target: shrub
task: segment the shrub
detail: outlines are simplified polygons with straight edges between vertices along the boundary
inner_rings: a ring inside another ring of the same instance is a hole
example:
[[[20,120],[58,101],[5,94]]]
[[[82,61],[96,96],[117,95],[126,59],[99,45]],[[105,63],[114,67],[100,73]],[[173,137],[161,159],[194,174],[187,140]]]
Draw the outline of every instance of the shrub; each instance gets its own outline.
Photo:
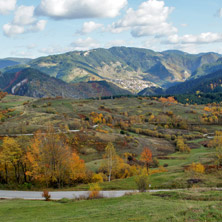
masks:
[[[168,167],[168,164],[166,163],[162,166],[164,167]]]
[[[51,197],[51,194],[50,196],[49,191],[45,190],[44,190],[42,194],[42,197],[46,198],[45,199],[45,201],[49,201]]]
[[[155,167],[153,168],[159,167],[159,162],[157,158],[155,156],[153,159],[152,167]]]
[[[103,177],[102,173],[98,173],[100,174],[95,174],[93,175],[92,180],[94,183],[98,183],[103,182]]]
[[[197,173],[204,174],[205,170],[205,167],[200,163],[192,163],[188,168],[187,170],[192,172]]]
[[[137,187],[140,193],[141,192],[146,192],[146,191],[149,187],[149,183],[148,176],[143,174],[144,175],[140,175],[136,177],[135,181],[137,185]]]
[[[89,195],[89,199],[96,199],[101,198],[100,191],[101,190],[100,186],[96,183],[92,184],[91,183],[89,190],[90,191]]]

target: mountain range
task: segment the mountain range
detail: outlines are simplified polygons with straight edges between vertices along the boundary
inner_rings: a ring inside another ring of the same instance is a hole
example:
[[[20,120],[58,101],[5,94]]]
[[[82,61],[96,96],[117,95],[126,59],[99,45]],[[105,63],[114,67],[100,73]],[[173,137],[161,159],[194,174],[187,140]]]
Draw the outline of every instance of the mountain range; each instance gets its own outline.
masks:
[[[0,89],[5,90],[9,83],[21,70],[23,74],[18,78],[18,82],[15,82],[6,90],[9,91],[15,88],[17,93],[31,96],[42,97],[46,95],[54,95],[62,94],[66,97],[93,97],[98,95],[91,83],[99,84],[101,88],[100,93],[102,96],[122,94],[133,94],[148,95],[170,93],[174,94],[195,91],[198,87],[191,90],[190,85],[195,86],[201,81],[206,81],[213,78],[207,76],[212,74],[222,69],[222,55],[213,52],[197,54],[190,54],[180,51],[174,50],[170,50],[162,52],[157,52],[147,49],[123,47],[113,47],[109,49],[102,49],[102,48],[85,51],[75,51],[57,55],[52,55],[35,59],[17,59],[9,58],[0,60],[0,68],[2,72],[0,80],[4,79],[4,85],[0,82]],[[33,79],[27,84],[20,82],[28,77],[26,76],[35,73],[29,78]],[[41,86],[41,92],[34,91],[39,81]],[[81,96],[75,91],[78,87],[84,91]],[[14,86],[21,83],[22,87],[16,87]],[[89,90],[93,91],[86,95]],[[38,76],[45,75],[39,79]],[[86,86],[87,90],[82,89]],[[59,92],[62,88],[63,92]]]

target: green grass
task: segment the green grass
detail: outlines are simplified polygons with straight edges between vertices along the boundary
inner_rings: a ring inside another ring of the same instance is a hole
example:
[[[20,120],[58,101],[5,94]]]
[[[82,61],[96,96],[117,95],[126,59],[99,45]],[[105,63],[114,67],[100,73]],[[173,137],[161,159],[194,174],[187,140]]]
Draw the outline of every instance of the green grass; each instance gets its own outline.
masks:
[[[191,150],[190,154],[179,153],[179,152],[167,156],[177,158],[174,159],[159,160],[160,165],[167,164],[169,166],[165,168],[169,171],[166,172],[154,174],[150,176],[150,183],[152,189],[165,188],[177,188],[188,187],[187,180],[193,176],[188,173],[184,172],[184,166],[191,164],[193,162],[199,162],[203,164],[209,163],[213,163],[213,158],[215,150],[207,148],[201,146],[200,148]],[[101,188],[104,190],[126,190],[137,189],[135,182],[135,177],[130,178],[114,180],[110,182],[104,182],[100,184]],[[207,186],[210,187],[210,186],[214,187],[221,183],[220,180],[220,176],[218,172],[208,174],[200,175],[204,182],[197,185],[203,187]],[[87,163],[88,167],[95,171],[98,167],[100,163],[98,160]],[[90,186],[83,184],[78,186],[73,189],[77,190],[88,190]]]
[[[156,194],[142,193],[118,198],[91,200],[84,200],[78,201],[68,200],[52,201],[48,202],[44,201],[8,200],[0,200],[0,215],[1,221],[13,222],[34,221],[67,221],[92,222],[90,221],[101,222],[108,221],[113,222],[119,221],[123,222],[128,221],[156,221],[160,222],[173,221],[206,221],[210,222],[215,221],[221,221],[222,215],[222,206],[218,200],[222,199],[221,193],[213,191],[209,192],[186,191],[188,192],[163,192]]]

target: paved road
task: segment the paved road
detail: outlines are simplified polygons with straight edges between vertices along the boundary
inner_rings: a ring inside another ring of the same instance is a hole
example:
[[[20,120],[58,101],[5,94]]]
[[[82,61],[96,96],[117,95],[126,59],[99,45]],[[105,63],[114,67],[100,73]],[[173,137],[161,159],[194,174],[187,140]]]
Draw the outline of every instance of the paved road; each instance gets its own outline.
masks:
[[[42,192],[38,191],[16,191],[0,190],[0,198],[11,199],[17,198],[22,199],[33,199],[40,200],[45,198],[42,198]],[[54,191],[48,193],[51,195],[51,199],[56,200],[64,198],[70,198],[68,199],[78,198],[82,196],[87,197],[88,197],[89,193],[88,191]],[[126,190],[128,191],[100,191],[100,192],[103,196],[108,198],[113,197],[119,197],[125,195],[126,193],[133,192],[135,191],[130,190],[132,191]]]
[[[16,191],[0,190],[0,198],[9,199],[13,199],[17,198],[22,199],[31,199],[40,200],[44,199],[42,196],[42,192],[38,191]],[[82,196],[87,197],[88,197],[89,193],[88,191],[54,191],[48,193],[51,195],[51,199],[56,200],[58,200],[64,198],[70,198],[68,199],[78,198]],[[131,190],[123,190],[121,191],[100,191],[100,192],[102,196],[107,198],[118,197],[124,196],[126,193],[138,192],[139,191]],[[150,192],[166,191],[170,191],[168,190],[150,190]]]
[[[42,193],[41,191],[16,191],[0,190],[0,198],[9,199],[16,199],[14,198],[24,199],[43,200]],[[56,200],[58,200],[64,198],[72,199],[74,198],[78,198],[82,196],[87,197],[89,196],[89,191],[55,191],[51,192],[50,190],[49,194],[51,195],[51,199]],[[110,198],[119,197],[123,196],[128,193],[139,192],[136,190],[123,190],[119,191],[100,191],[100,193],[103,197]],[[147,191],[152,193],[155,192],[167,191],[171,191],[188,190],[186,189],[158,189],[154,190],[151,190]],[[221,190],[222,192],[222,188],[200,188],[197,190]]]

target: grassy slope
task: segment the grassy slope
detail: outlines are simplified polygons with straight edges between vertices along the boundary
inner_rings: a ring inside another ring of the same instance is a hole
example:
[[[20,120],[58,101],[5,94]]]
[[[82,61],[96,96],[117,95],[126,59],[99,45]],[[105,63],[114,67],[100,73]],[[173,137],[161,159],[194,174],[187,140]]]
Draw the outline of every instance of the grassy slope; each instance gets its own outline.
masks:
[[[103,221],[164,221],[220,221],[222,217],[222,208],[220,202],[218,201],[222,199],[221,192],[215,191],[198,192],[196,191],[188,191],[186,192],[178,192],[155,194],[155,196],[148,193],[139,194],[117,198],[108,199],[90,200],[74,201],[70,200],[52,201],[51,202],[39,201],[11,200],[1,200],[0,205],[0,216],[2,221],[12,222],[23,221],[82,221],[87,222],[94,221],[98,222]]]
[[[145,115],[150,112],[155,114],[162,112],[163,108],[163,104],[154,101],[146,100],[142,100],[135,98],[128,99],[124,98],[112,100],[104,100],[100,101],[96,100],[73,100],[69,99],[51,100],[34,100],[30,102],[30,104],[23,106],[22,103],[31,99],[22,97],[7,96],[0,105],[0,108],[11,107],[23,114],[7,119],[0,127],[0,131],[3,133],[6,128],[10,126],[10,130],[18,129],[18,132],[22,132],[19,128],[25,121],[29,121],[29,127],[36,129],[47,124],[47,121],[53,123],[64,123],[65,120],[63,115],[65,112],[68,116],[67,124],[77,118],[79,113],[87,115],[93,111],[100,113],[107,113],[98,109],[102,104],[113,113],[110,114],[124,118],[122,113],[127,109],[129,115]],[[215,151],[212,149],[203,148],[200,144],[198,149],[193,149],[190,154],[176,153],[169,155],[177,159],[160,160],[160,165],[168,164],[167,168],[168,172],[156,174],[152,175],[150,179],[152,188],[177,187],[187,187],[186,180],[192,177],[184,173],[183,166],[193,162],[210,163],[214,163],[213,156]],[[198,121],[198,117],[204,113],[203,106],[186,106],[179,104],[165,107],[164,109],[170,111],[172,110],[176,115],[179,115],[191,122]],[[102,189],[110,190],[111,189],[135,189],[136,187],[133,177],[125,179],[115,180],[109,183],[107,182],[101,184]],[[102,152],[97,152],[90,154],[81,156],[86,162],[87,167],[88,167],[95,172],[101,164]],[[204,183],[200,186],[217,186],[220,182],[220,176],[216,174],[208,174],[203,177]],[[56,114],[49,114],[45,112],[44,104],[49,102],[53,105],[49,106],[56,111]],[[82,189],[87,190],[89,185],[81,185],[74,188],[72,188],[78,190]],[[216,126],[205,126],[209,129],[208,132],[212,132],[219,126],[215,125]],[[107,129],[114,134],[119,136],[119,130],[111,129]],[[143,136],[135,134],[136,135],[130,134],[137,139],[144,139]],[[198,114],[193,114],[188,111],[192,109],[196,111]],[[142,125],[138,127],[149,127],[150,123]],[[139,148],[134,148],[133,152],[140,152]],[[190,142],[198,144],[199,140],[191,141]],[[118,152],[125,152],[127,151],[118,149]],[[26,132],[33,132],[31,128]],[[154,139],[148,137],[147,141]],[[38,107],[33,108],[33,104]]]
[[[210,163],[214,163],[214,154],[215,150],[213,149],[204,148],[202,145],[200,148],[191,150],[191,154],[182,154],[178,152],[167,156],[177,158],[175,159],[159,160],[161,166],[162,165],[166,164],[170,165],[166,168],[168,172],[154,174],[150,176],[150,183],[153,189],[164,188],[169,188],[188,187],[187,180],[193,177],[192,175],[184,172],[183,166],[185,166],[194,162],[200,162],[203,164]],[[108,182],[101,183],[101,188],[104,190],[124,190],[137,189],[135,182],[135,177],[130,178],[122,179],[115,180]],[[221,176],[216,173],[210,173],[212,174],[199,175],[203,182],[203,183],[198,184],[198,186],[207,187],[205,186],[214,187],[220,184]],[[74,190],[88,190],[90,185],[80,185],[76,187],[75,186]],[[86,164],[93,169],[96,168],[94,164],[96,161],[93,161]],[[98,161],[96,166],[97,168],[101,161]]]

